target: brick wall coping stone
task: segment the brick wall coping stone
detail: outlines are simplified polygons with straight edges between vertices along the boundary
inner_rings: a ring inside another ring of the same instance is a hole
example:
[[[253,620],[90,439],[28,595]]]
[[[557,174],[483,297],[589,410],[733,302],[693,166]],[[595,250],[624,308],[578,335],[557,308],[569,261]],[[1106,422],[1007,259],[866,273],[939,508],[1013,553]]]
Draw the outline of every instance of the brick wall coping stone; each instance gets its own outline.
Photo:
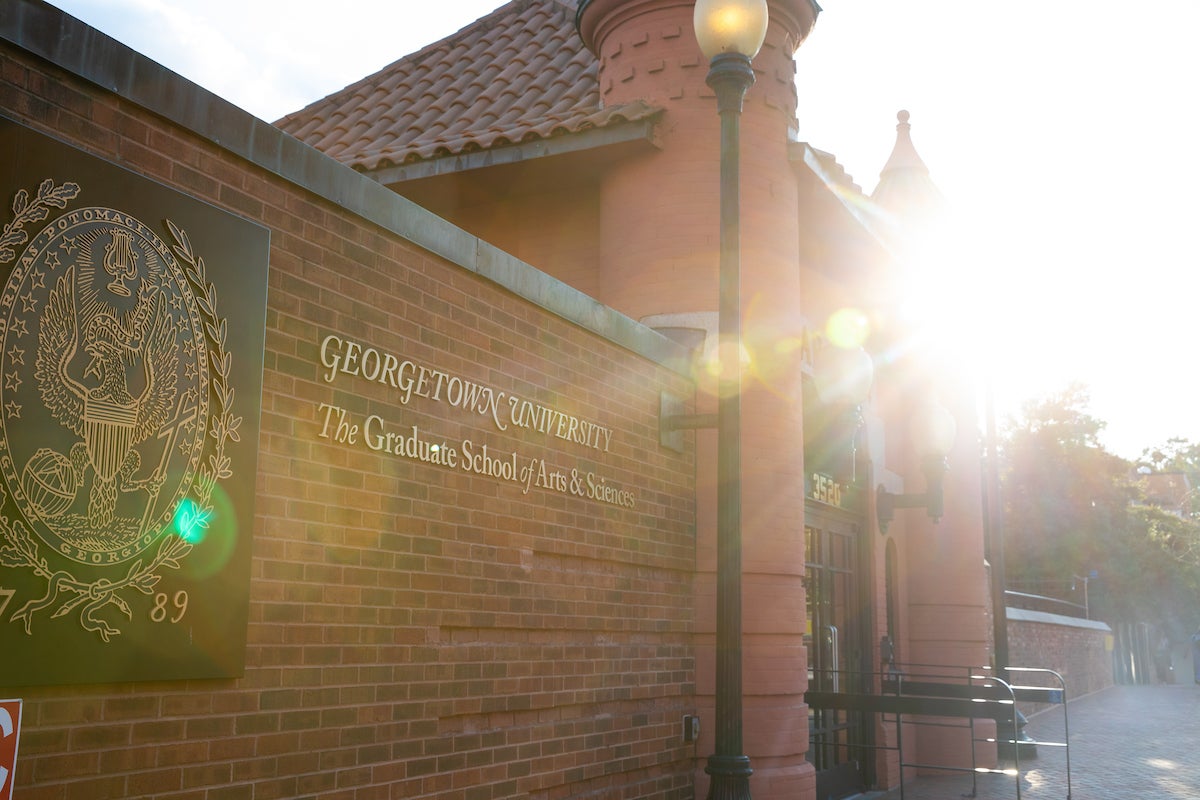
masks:
[[[1101,621],[1084,619],[1040,611],[1012,608],[1007,608],[1006,613],[1007,620],[1012,621],[1033,622],[1111,632],[1111,628],[1108,624]]]
[[[406,239],[564,319],[656,363],[687,376],[689,363],[687,350],[675,342],[450,223],[207,90],[41,0],[5,0],[0,5],[0,39],[103,88],[292,183]]]

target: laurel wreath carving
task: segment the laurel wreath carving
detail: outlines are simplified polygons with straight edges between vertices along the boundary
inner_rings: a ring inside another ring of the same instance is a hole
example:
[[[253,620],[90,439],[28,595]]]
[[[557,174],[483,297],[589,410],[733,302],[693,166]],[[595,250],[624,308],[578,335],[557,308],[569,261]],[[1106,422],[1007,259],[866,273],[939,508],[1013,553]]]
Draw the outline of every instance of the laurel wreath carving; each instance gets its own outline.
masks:
[[[53,570],[40,554],[35,539],[21,519],[13,521],[0,514],[0,530],[9,543],[0,549],[0,566],[30,569],[48,582],[45,596],[29,601],[11,616],[10,621],[22,621],[26,635],[31,635],[34,615],[53,606],[50,619],[62,617],[78,608],[83,629],[97,633],[106,644],[122,630],[95,614],[112,604],[128,619],[132,619],[132,609],[121,593],[130,590],[152,596],[164,569],[179,569],[181,560],[192,550],[192,544],[179,536],[165,536],[150,562],[135,561],[121,580],[111,581],[105,577],[90,582],[78,579],[67,570]],[[193,481],[195,491],[195,507],[181,506],[176,515],[180,529],[207,530],[212,516],[212,493],[218,481],[231,476],[231,460],[224,450],[228,441],[240,442],[239,428],[243,419],[232,412],[235,391],[229,383],[232,366],[232,355],[226,350],[227,322],[216,315],[216,287],[207,281],[204,260],[195,253],[185,231],[168,219],[166,224],[175,242],[173,249],[184,265],[184,272],[196,296],[204,324],[213,376],[210,383],[214,405],[207,434],[216,442],[206,464],[201,464]],[[65,209],[66,201],[76,196],[80,187],[70,182],[56,188],[49,178],[40,185],[33,204],[24,189],[18,192],[13,206],[16,217],[0,234],[0,263],[16,257],[13,248],[27,242],[24,223],[44,220],[48,214],[47,206]]]

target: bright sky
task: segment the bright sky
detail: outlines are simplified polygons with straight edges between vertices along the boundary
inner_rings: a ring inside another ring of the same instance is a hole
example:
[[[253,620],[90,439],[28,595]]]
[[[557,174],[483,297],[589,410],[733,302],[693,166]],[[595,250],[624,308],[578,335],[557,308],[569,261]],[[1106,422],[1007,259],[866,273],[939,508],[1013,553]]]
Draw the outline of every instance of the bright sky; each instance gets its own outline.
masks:
[[[1090,387],[1093,414],[1108,423],[1105,445],[1127,458],[1177,435],[1200,443],[1200,379],[1194,364],[1200,259],[1196,245],[1200,206],[1200,49],[1193,40],[1200,23],[1198,0],[1042,0],[1036,3],[1004,4],[951,0],[821,0],[825,11],[797,55],[800,138],[835,155],[865,191],[872,191],[894,142],[897,110],[910,110],[914,144],[961,220],[953,251],[925,266],[937,275],[924,301],[962,326],[952,338],[968,342],[967,329],[982,327],[1000,409],[1012,409],[1025,398],[1062,389],[1074,379]],[[459,0],[430,4],[388,0],[50,0],[68,12],[266,120],[274,120],[459,29],[502,4],[502,0]]]

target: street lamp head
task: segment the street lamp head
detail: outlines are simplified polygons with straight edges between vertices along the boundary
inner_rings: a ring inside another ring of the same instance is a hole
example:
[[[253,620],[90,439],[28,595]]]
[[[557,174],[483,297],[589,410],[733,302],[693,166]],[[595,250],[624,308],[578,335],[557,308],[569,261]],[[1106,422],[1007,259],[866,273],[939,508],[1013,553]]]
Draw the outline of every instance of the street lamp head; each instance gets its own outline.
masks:
[[[910,432],[913,447],[920,458],[944,460],[953,447],[957,431],[957,423],[950,411],[935,401],[930,400],[922,405],[910,422]]]
[[[857,407],[863,404],[868,397],[873,384],[874,366],[872,358],[861,346],[842,347],[828,343],[816,351],[814,358],[814,380],[816,391],[822,402],[837,406]]]
[[[694,26],[696,37],[702,51],[710,60],[723,53],[738,54],[750,59],[756,55],[765,40],[768,17],[767,0],[697,0],[694,12]]]

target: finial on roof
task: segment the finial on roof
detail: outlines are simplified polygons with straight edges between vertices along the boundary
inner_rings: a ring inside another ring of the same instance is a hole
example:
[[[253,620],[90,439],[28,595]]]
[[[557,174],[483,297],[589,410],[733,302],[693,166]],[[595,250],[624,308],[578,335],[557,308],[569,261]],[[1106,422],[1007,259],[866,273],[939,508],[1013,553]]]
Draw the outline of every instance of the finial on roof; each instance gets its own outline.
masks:
[[[916,151],[911,139],[910,113],[906,110],[900,110],[897,114],[897,136],[895,145],[891,155],[881,172],[881,181],[889,171],[900,169],[918,169],[928,173],[927,168]]]
[[[917,152],[911,138],[910,112],[901,109],[897,114],[897,135],[893,150],[880,174],[880,181],[871,196],[879,205],[895,213],[911,216],[933,209],[941,204],[941,195],[930,178],[928,169]]]

